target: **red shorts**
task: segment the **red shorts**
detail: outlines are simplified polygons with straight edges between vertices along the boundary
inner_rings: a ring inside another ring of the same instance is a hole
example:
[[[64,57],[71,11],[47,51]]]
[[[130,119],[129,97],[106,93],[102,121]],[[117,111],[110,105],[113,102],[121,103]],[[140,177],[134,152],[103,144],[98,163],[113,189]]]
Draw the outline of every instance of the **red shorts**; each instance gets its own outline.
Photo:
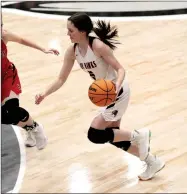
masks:
[[[18,95],[22,92],[21,87],[20,79],[19,78],[16,67],[13,65],[12,64],[12,68],[8,69],[9,70],[5,72],[1,72],[5,75],[2,76],[2,87],[1,98],[1,102],[6,98],[10,96],[10,92],[12,91]]]

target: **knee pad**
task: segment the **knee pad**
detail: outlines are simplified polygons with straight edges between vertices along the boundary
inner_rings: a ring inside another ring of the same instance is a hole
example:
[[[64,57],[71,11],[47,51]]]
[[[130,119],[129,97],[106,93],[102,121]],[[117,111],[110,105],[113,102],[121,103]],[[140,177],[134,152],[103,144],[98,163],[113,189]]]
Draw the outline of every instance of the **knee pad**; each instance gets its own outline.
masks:
[[[17,111],[19,115],[19,121],[24,122],[26,122],[29,118],[29,114],[24,108],[20,107],[18,107]]]
[[[11,98],[13,99],[9,99],[8,102],[7,100],[3,106],[6,106],[6,108],[17,107],[19,107],[19,99],[15,98]]]
[[[21,122],[25,122],[27,121],[29,117],[29,113],[24,109],[20,107],[19,106],[19,100],[17,99],[10,99],[12,100],[8,100],[5,104],[5,105],[2,106],[2,124],[10,124],[17,125],[21,120]]]
[[[110,142],[110,143],[118,148],[119,148],[125,151],[129,151],[128,150],[131,145],[131,142],[129,141],[121,141],[119,142]],[[114,127],[112,128],[106,128],[106,132],[108,130],[116,129],[119,129],[119,127]]]
[[[106,143],[110,141],[112,142],[114,138],[114,134],[113,130],[101,130],[90,127],[88,131],[88,139],[92,142],[98,144],[102,144]]]

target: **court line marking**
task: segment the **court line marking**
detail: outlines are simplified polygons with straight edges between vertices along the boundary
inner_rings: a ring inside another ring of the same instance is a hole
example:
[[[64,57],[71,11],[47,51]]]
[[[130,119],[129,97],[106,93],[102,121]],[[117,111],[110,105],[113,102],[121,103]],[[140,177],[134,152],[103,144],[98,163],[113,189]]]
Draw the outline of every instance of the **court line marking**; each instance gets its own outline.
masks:
[[[18,2],[14,1],[11,1],[9,2],[1,2],[2,6],[4,6],[14,4]]]
[[[9,193],[18,193],[21,187],[23,180],[25,172],[26,166],[26,154],[25,147],[21,132],[21,128],[20,128],[17,126],[10,125],[12,126],[17,137],[19,143],[21,160],[19,173],[18,176],[16,183],[13,189],[13,190],[6,192]]]
[[[173,15],[155,16],[145,16],[127,17],[98,17],[92,16],[90,17],[94,20],[101,19],[115,21],[140,21],[165,20],[170,20],[183,19],[187,19],[187,14],[180,14],[178,15]],[[66,19],[70,16],[66,15],[55,15],[51,14],[39,13],[27,11],[15,9],[6,8],[2,8],[2,12],[7,13],[12,13],[27,16],[36,17],[46,19],[55,19],[59,20],[62,19]]]

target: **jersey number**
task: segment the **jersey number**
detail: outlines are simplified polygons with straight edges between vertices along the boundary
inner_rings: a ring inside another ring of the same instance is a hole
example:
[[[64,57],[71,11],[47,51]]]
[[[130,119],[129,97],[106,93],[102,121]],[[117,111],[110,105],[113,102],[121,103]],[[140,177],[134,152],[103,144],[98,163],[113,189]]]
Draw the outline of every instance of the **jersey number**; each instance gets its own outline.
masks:
[[[88,71],[88,72],[93,79],[96,80],[96,78],[93,72],[92,71]]]

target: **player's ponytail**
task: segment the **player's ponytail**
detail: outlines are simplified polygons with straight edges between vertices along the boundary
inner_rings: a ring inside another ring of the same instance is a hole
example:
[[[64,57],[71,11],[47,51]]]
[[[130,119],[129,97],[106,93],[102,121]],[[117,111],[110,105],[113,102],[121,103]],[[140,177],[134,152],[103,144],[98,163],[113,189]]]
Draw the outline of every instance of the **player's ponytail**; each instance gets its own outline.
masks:
[[[119,37],[118,36],[118,31],[116,27],[117,26],[111,26],[110,22],[106,23],[106,22],[102,20],[98,20],[95,24],[95,26],[94,27],[91,18],[85,13],[79,12],[81,13],[76,13],[69,17],[68,20],[72,22],[76,28],[80,31],[86,32],[86,35],[89,36],[89,34],[93,31],[98,37],[101,41],[102,41],[112,49],[114,50],[116,48],[116,44],[119,44],[119,42],[113,38]]]
[[[118,37],[118,31],[116,27],[117,26],[111,26],[110,22],[106,23],[106,22],[102,20],[98,20],[95,24],[96,24],[96,27],[93,27],[93,29],[94,33],[98,36],[101,41],[102,41],[112,49],[114,50],[116,48],[116,44],[119,44],[119,42],[113,38]]]

